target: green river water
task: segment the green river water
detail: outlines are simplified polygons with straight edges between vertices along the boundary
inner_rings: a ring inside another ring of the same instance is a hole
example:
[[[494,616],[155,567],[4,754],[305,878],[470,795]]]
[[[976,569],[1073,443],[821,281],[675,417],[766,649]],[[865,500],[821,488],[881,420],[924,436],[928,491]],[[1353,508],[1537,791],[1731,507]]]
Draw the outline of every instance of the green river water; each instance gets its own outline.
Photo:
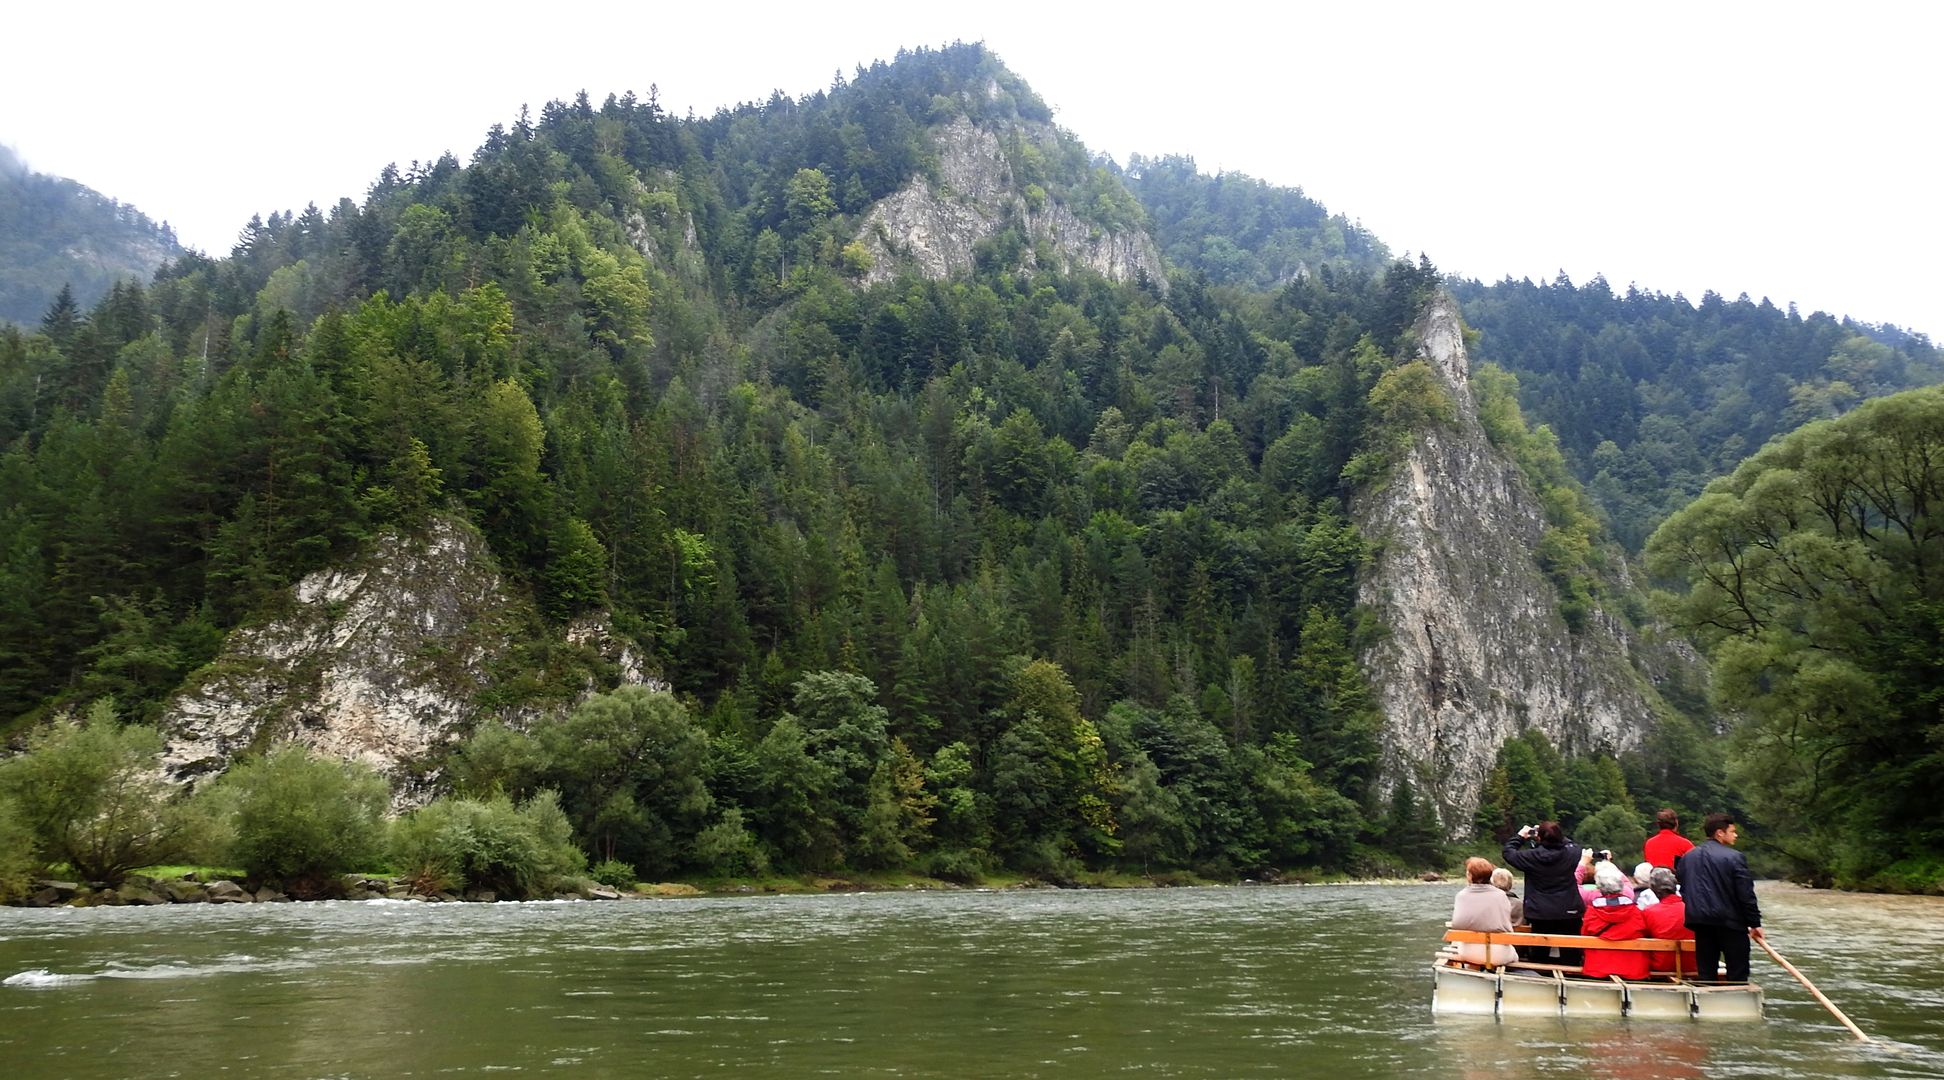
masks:
[[[46,1077],[416,1077],[495,1072],[651,1077],[790,1076],[1026,1077],[1038,1076],[1613,1077],[1944,1077],[1944,900],[1853,896],[1764,884],[1761,893],[1772,941],[1879,1042],[1862,1047],[1759,951],[1755,976],[1770,993],[1765,1023],[1433,1019],[1428,965],[1456,886],[1245,887],[1171,890],[900,893],[631,902],[444,905],[386,902],[0,911],[0,1080]]]

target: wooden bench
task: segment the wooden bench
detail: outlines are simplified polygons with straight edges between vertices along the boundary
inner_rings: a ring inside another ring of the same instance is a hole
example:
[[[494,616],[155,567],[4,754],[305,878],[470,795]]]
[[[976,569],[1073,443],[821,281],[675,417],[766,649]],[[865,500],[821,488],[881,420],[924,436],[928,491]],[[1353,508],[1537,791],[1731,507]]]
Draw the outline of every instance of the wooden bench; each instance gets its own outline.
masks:
[[[1582,949],[1602,949],[1684,955],[1690,958],[1684,963],[1677,959],[1676,966],[1692,969],[1694,965],[1695,942],[1691,940],[1644,938],[1625,940],[1610,940],[1588,935],[1543,934],[1520,932],[1490,932],[1450,929],[1445,932],[1444,940],[1450,943]],[[1577,975],[1583,973],[1580,966],[1517,961],[1502,965],[1477,964],[1459,961],[1466,966],[1488,971],[1501,966],[1507,969]],[[1680,981],[1685,977],[1680,971],[1652,972],[1650,977]]]

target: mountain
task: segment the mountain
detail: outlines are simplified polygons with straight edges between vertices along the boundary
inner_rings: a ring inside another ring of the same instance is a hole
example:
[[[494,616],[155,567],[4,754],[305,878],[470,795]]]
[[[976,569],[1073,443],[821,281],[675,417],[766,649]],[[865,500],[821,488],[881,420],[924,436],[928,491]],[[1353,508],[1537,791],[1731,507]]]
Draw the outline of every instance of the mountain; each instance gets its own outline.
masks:
[[[1654,621],[1550,431],[1525,425],[1515,379],[1468,363],[1464,330],[1430,262],[1387,261],[1376,240],[1300,196],[1240,178],[1195,178],[1178,159],[1120,170],[1053,125],[1048,107],[981,45],[903,53],[816,93],[673,118],[650,96],[556,102],[488,133],[474,155],[384,170],[362,199],[253,220],[225,259],[189,255],[42,333],[0,331],[0,709],[20,727],[101,700],[170,734],[169,766],[188,777],[288,740],[368,760],[414,796],[556,793],[584,848],[648,874],[899,865],[964,877],[999,864],[1065,881],[1085,867],[1251,872],[1301,866],[1376,872],[1439,860],[1443,840],[1535,810],[1609,830],[1635,800],[1718,805],[1720,749],[1687,738],[1715,723],[1682,660],[1653,646]],[[1204,224],[1239,206],[1258,224],[1224,228],[1226,270],[1168,262],[1225,255]],[[664,698],[603,691],[656,680],[674,690]]]
[[[1516,376],[1521,408],[1553,432],[1576,479],[1587,488],[1618,542],[1636,554],[1660,521],[1695,497],[1710,478],[1725,474],[1770,439],[1811,420],[1839,415],[1868,399],[1944,381],[1944,354],[1924,335],[1833,315],[1707,292],[1698,303],[1635,286],[1617,293],[1603,277],[1577,285],[1563,275],[1550,282],[1454,280],[1448,283],[1477,339],[1472,351],[1480,363]],[[1239,174],[1201,175],[1188,158],[1135,158],[1126,173],[1169,260],[1216,283],[1274,288],[1324,263],[1376,268],[1388,257],[1381,241],[1293,189],[1278,188]]]
[[[183,253],[167,223],[157,224],[140,212],[70,180],[33,172],[7,148],[0,145],[0,318],[26,326],[35,326],[67,286],[75,304],[85,308],[98,302],[116,282],[131,278],[144,283],[159,266]]]

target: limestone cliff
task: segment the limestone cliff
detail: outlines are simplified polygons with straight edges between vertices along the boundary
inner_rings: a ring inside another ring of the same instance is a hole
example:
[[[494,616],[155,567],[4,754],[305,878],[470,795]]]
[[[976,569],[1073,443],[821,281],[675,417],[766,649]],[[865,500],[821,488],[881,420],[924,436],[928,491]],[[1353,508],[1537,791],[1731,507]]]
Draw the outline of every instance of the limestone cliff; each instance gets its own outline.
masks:
[[[225,769],[238,753],[292,740],[338,758],[363,761],[389,776],[400,802],[420,801],[429,791],[427,760],[487,711],[496,672],[523,627],[520,602],[500,578],[481,536],[456,519],[436,519],[421,537],[387,533],[352,564],[310,574],[291,589],[287,611],[272,620],[234,630],[217,660],[191,679],[166,712],[164,768],[184,782]],[[567,627],[564,636],[593,666],[612,665],[622,682],[650,682],[633,652],[594,617]],[[542,715],[544,707],[491,710],[516,721]]]
[[[1516,464],[1492,445],[1480,425],[1468,382],[1469,366],[1455,301],[1441,295],[1431,303],[1417,326],[1421,357],[1437,372],[1456,404],[1457,421],[1420,434],[1388,480],[1356,499],[1352,516],[1379,552],[1360,585],[1360,602],[1378,614],[1388,634],[1362,658],[1386,719],[1386,775],[1423,775],[1430,781],[1445,823],[1453,832],[1468,832],[1482,786],[1503,741],[1533,727],[1568,752],[1615,752],[1635,746],[1655,715],[1655,693],[1634,668],[1639,644],[1620,620],[1597,610],[1578,633],[1571,632],[1558,611],[1558,594],[1532,556],[1545,527],[1540,502]]]
[[[1087,267],[1115,281],[1131,281],[1144,272],[1154,283],[1166,282],[1158,249],[1148,234],[1139,230],[1107,230],[1083,221],[1056,198],[1029,199],[1019,184],[997,133],[962,117],[930,131],[937,157],[935,180],[922,174],[872,207],[865,216],[857,236],[874,261],[864,280],[871,284],[892,279],[902,266],[912,266],[928,277],[943,279],[972,270],[976,245],[1016,221],[1030,244],[1042,245],[1064,264],[1061,269]],[[1049,125],[1021,122],[1022,137],[1041,143],[1057,137]],[[1039,256],[1030,248],[1024,253],[1023,265],[1035,266]]]

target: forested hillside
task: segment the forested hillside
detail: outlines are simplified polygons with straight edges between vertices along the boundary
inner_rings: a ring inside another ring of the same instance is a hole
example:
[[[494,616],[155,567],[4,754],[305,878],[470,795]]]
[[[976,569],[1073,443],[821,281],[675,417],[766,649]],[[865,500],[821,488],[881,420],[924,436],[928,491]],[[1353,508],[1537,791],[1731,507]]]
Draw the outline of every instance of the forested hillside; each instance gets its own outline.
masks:
[[[1053,871],[1075,858],[1173,866],[1341,865],[1387,810],[1374,806],[1376,724],[1354,659],[1352,590],[1364,546],[1342,515],[1343,466],[1373,438],[1365,403],[1437,279],[1427,266],[1315,278],[1246,306],[1220,301],[1190,277],[1171,288],[1025,270],[1001,235],[970,281],[899,280],[864,290],[853,237],[859,210],[928,166],[924,124],[965,116],[1000,125],[1044,117],[1044,107],[980,47],[911,54],[822,93],[676,120],[650,100],[555,103],[488,137],[472,158],[384,171],[363,201],[255,220],[228,259],[187,257],[80,318],[0,337],[0,438],[5,445],[4,713],[20,717],[112,696],[124,716],[148,717],[233,625],[274,609],[285,587],[390,529],[417,530],[435,514],[463,514],[554,625],[595,608],[641,644],[684,698],[703,756],[667,767],[708,788],[674,808],[666,791],[633,790],[625,825],[605,824],[615,793],[548,768],[491,782],[518,791],[536,776],[567,794],[570,814],[612,852],[659,873],[704,862],[695,837],[734,809],[781,865],[890,858],[859,853],[875,782],[896,785],[948,863],[993,859]],[[1140,210],[1076,142],[1064,158],[1015,142],[1016,174],[1093,221]],[[551,689],[514,678],[502,699],[509,710]]]
[[[1773,437],[1812,420],[1840,415],[1863,400],[1944,380],[1944,356],[1926,336],[1818,312],[1807,315],[1744,296],[1732,301],[1710,291],[1698,303],[1631,286],[1620,295],[1601,277],[1579,286],[1563,275],[1553,281],[1451,281],[1468,323],[1478,333],[1477,358],[1515,375],[1523,410],[1553,432],[1574,475],[1593,497],[1618,541],[1636,554],[1657,524]],[[1136,155],[1125,172],[1171,262],[1204,275],[1210,283],[1272,288],[1325,266],[1375,267],[1388,257],[1384,245],[1361,227],[1309,199],[1299,189],[1279,188],[1240,174],[1205,175],[1186,157],[1143,158]]]
[[[1157,239],[1171,263],[1200,271],[1214,284],[1273,289],[1327,266],[1379,269],[1390,258],[1386,245],[1367,230],[1306,197],[1300,189],[1280,188],[1240,173],[1202,174],[1191,157],[1169,155],[1153,160],[1137,154],[1132,157],[1123,174],[1152,220]]]
[[[0,145],[0,320],[33,327],[60,295],[79,308],[91,307],[124,278],[144,283],[159,266],[182,252],[172,231],[166,224],[159,225],[134,208],[106,197],[74,181],[32,172],[5,147]]]
[[[1772,438],[1810,421],[1840,415],[1864,400],[1944,380],[1944,358],[1928,339],[1890,326],[1865,325],[1819,312],[1807,316],[1743,297],[1731,302],[1710,291],[1698,303],[1632,288],[1617,295],[1602,278],[1577,286],[1563,276],[1552,282],[1453,283],[1468,322],[1480,332],[1479,355],[1517,375],[1525,409],[1553,429],[1573,470],[1608,516],[1617,539],[1636,552],[1662,519],[1692,500],[1710,479],[1728,472]]]
[[[1134,183],[1158,194],[1147,210],[1070,135],[1025,139],[1048,109],[982,46],[953,46],[863,68],[821,92],[677,119],[649,96],[555,102],[489,133],[473,155],[384,170],[363,198],[254,219],[228,258],[180,257],[146,285],[0,335],[0,705],[17,730],[57,712],[110,708],[125,720],[150,720],[235,627],[275,615],[303,574],[455,517],[477,532],[533,612],[527,667],[503,676],[440,774],[472,799],[555,791],[581,849],[646,874],[907,865],[962,876],[1003,864],[1061,878],[1083,865],[1234,873],[1275,867],[1367,868],[1437,857],[1439,824],[1401,778],[1378,775],[1380,722],[1358,663],[1357,577],[1369,550],[1343,510],[1358,485],[1382,483],[1400,438],[1441,410],[1420,374],[1411,327],[1441,280],[1429,261],[1385,263],[1381,244],[1301,199],[1237,178],[1222,205],[1256,206],[1263,223],[1224,234],[1267,249],[1222,271],[1116,283],[1037,255],[1018,226],[981,241],[970,277],[862,283],[874,264],[858,233],[871,204],[936,167],[928,128],[964,119],[995,131],[1027,205],[1052,199],[1101,229],[1153,225],[1172,252],[1195,205],[1182,162],[1144,163]],[[1623,770],[1521,740],[1498,774],[1545,786],[1519,795],[1569,819],[1628,819],[1635,799],[1717,799],[1706,740],[1678,724]],[[1492,430],[1543,482],[1562,609],[1586,614],[1599,538],[1551,444],[1499,393]],[[678,695],[599,697],[562,719],[529,721],[604,675],[559,643],[568,620],[599,611],[643,650]]]

